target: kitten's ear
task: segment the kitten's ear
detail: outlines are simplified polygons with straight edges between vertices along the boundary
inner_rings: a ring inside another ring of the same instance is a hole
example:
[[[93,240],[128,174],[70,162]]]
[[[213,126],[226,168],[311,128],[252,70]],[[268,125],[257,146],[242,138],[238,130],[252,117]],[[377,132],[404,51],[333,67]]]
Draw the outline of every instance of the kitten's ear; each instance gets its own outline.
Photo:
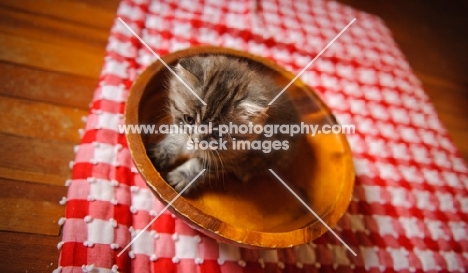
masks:
[[[204,79],[204,72],[202,62],[203,61],[198,59],[200,58],[193,57],[191,58],[184,58],[180,60],[176,66],[176,70],[184,77],[182,78],[188,79],[194,82],[202,83]]]
[[[249,121],[251,121],[255,123],[263,123],[266,119],[268,117],[267,112],[269,108],[269,106],[262,106],[254,102],[248,101],[244,101],[239,104],[240,109],[240,115],[247,119]]]

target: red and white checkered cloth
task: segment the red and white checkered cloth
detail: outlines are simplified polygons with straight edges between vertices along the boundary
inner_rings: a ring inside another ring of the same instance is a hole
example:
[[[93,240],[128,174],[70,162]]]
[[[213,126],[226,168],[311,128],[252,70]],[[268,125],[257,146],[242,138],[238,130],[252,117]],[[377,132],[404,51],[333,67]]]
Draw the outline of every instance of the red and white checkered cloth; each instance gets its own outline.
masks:
[[[468,267],[468,170],[438,118],[432,105],[382,21],[378,18],[332,1],[318,0],[261,0],[259,10],[253,9],[255,0],[220,1],[216,0],[165,0],[150,2],[146,0],[123,0],[117,14],[160,55],[199,44],[208,44],[234,48],[273,59],[285,68],[297,73],[311,61],[354,17],[358,20],[301,76],[332,109],[340,124],[356,124],[356,134],[347,136],[353,151],[357,177],[353,198],[347,212],[336,227],[337,232],[357,254],[356,258],[328,232],[312,244],[279,250],[249,250],[218,242],[195,231],[169,212],[164,213],[121,257],[116,256],[130,241],[164,207],[153,195],[134,167],[124,135],[118,132],[118,125],[123,123],[122,115],[131,83],[143,68],[156,59],[117,19],[112,28],[101,78],[93,100],[81,143],[77,148],[67,200],[65,217],[58,222],[63,225],[63,239],[58,245],[61,251],[58,271],[65,272],[306,272],[365,272],[465,272]]]

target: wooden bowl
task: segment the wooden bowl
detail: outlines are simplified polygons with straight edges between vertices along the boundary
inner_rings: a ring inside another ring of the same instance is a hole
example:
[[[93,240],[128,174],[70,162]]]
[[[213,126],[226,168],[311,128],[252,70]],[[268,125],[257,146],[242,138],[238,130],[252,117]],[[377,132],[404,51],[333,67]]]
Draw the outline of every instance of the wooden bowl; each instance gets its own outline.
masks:
[[[322,235],[327,229],[272,175],[251,183],[231,183],[225,181],[222,191],[207,187],[199,194],[188,197],[182,196],[175,200],[170,208],[172,212],[184,219],[190,226],[213,238],[245,247],[282,248],[308,243]],[[329,226],[333,227],[345,212],[350,201],[354,182],[354,173],[351,152],[345,136],[341,134],[319,134],[305,137],[306,141],[289,171],[281,176]],[[164,91],[165,82],[170,73],[161,62],[157,61],[146,68],[133,84],[126,107],[125,116],[125,124],[155,124],[168,116],[164,111],[167,97]],[[128,133],[127,137],[129,148],[136,166],[149,186],[163,203],[167,204],[177,196],[177,192],[163,179],[146,154],[145,145],[156,140],[154,135],[136,134]],[[303,122],[310,124],[338,124],[329,109],[306,84],[298,78],[282,96],[288,96],[293,102]],[[168,54],[162,58],[168,65],[175,65],[179,58],[203,54],[222,54],[247,58],[252,62],[256,62],[273,71],[274,78],[280,86],[286,86],[295,76],[269,60],[243,52],[220,47],[200,46]]]

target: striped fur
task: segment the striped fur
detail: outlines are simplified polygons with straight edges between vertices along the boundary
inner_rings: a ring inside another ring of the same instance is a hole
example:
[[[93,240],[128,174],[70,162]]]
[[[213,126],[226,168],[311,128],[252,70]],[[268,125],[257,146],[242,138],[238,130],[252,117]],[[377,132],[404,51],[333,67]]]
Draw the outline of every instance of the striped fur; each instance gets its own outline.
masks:
[[[266,74],[257,69],[253,64],[238,58],[218,55],[192,57],[180,60],[175,67],[176,72],[207,105],[203,105],[176,77],[171,77],[168,83],[169,111],[173,119],[174,124],[193,122],[198,125],[211,123],[215,125],[233,123],[238,125],[250,123],[264,125],[268,122],[279,123],[290,123],[296,120],[291,110],[292,106],[285,100],[286,96],[280,99],[270,108],[268,104],[281,90]],[[276,167],[278,161],[278,153],[266,154],[260,151],[231,149],[233,139],[250,141],[259,140],[264,140],[265,136],[256,134],[237,134],[233,132],[222,139],[228,143],[228,150],[202,150],[188,151],[183,149],[187,142],[196,138],[200,140],[215,140],[212,134],[199,135],[193,134],[177,135],[169,135],[150,152],[154,160],[156,167],[160,170],[171,169],[166,162],[175,162],[176,158],[185,153],[192,158],[198,158],[200,164],[194,164],[193,160],[177,167],[166,175],[166,180],[178,191],[182,190],[201,169],[206,168],[208,176],[233,175],[241,180],[246,181],[260,170]],[[274,136],[268,140],[283,138]],[[282,153],[283,158],[288,156]]]

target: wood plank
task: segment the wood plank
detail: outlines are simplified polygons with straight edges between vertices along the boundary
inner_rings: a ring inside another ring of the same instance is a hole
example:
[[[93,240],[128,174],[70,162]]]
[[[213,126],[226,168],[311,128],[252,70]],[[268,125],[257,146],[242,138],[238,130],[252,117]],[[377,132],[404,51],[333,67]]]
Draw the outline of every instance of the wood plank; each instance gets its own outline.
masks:
[[[42,173],[16,169],[4,167],[0,167],[0,177],[13,180],[21,180],[26,182],[30,182],[44,184],[60,186],[64,185],[65,181],[63,176],[52,174],[46,174]]]
[[[468,108],[465,106],[468,105],[468,95],[467,88],[454,81],[441,78],[434,76],[429,76],[419,72],[417,75],[421,80],[425,91],[433,104],[442,123],[449,133],[455,145],[458,149],[462,157],[468,162],[468,142],[466,142],[468,135],[468,122],[466,118],[468,115]]]
[[[36,101],[40,101],[55,104],[81,108],[82,109],[89,109],[89,104],[92,98],[94,91],[97,86],[98,80],[91,79],[82,77],[51,72],[0,62],[0,81],[2,84],[2,88],[0,88],[0,94]]]
[[[438,81],[436,79],[422,78],[423,87],[426,93],[432,102],[440,117],[445,116],[452,120],[443,123],[450,127],[452,126],[448,124],[450,122],[457,127],[454,128],[463,128],[468,129],[468,123],[466,120],[466,116],[468,116],[468,108],[465,106],[468,105],[468,94],[463,87],[459,86],[455,83]]]
[[[40,180],[35,182],[50,184],[56,184],[59,176],[63,182],[70,176],[69,162],[74,159],[75,155],[73,149],[74,145],[69,143],[62,143],[53,141],[41,140],[3,134],[0,133],[0,151],[2,151],[2,155],[0,158],[0,167],[15,170],[14,178],[29,181],[30,173],[38,173],[44,176],[38,175],[38,179],[42,178],[46,179],[50,174],[56,177],[53,182]],[[0,178],[4,174],[0,173]]]
[[[54,71],[96,79],[100,74],[101,69],[103,65],[104,48],[101,53],[84,51],[78,47],[65,47],[60,44],[52,44],[44,42],[32,40],[26,37],[22,37],[12,36],[4,33],[0,33],[0,48],[8,48],[8,50],[0,50],[0,59],[7,62],[21,64],[26,66],[30,66],[50,71]]]
[[[61,197],[66,195],[67,188],[64,186],[55,186],[38,184],[4,179],[0,178],[0,211],[0,230],[49,235],[59,235],[60,227],[57,223],[58,219],[64,215],[64,206],[59,204]]]
[[[96,51],[100,53],[107,43],[109,33],[109,29],[98,29],[87,26],[80,25],[64,21],[60,21],[55,18],[48,17],[41,15],[26,13],[20,10],[13,9],[0,6],[0,25],[2,25],[0,31],[7,34],[16,36],[27,37],[34,40],[52,43],[58,43],[65,47],[69,47],[73,46],[78,47],[85,51]]]
[[[86,112],[97,82],[103,63],[104,49],[119,1],[87,1],[63,0],[59,1],[41,0],[27,0],[23,1],[8,0],[0,2],[0,6],[9,8],[0,9],[0,48],[9,50],[0,50],[0,81],[2,85],[0,96],[8,97],[0,102],[1,113],[12,112],[12,105],[6,103],[15,102],[13,117],[18,122],[26,122],[15,124],[13,120],[7,122],[8,133],[0,133],[0,179],[0,229],[9,229],[17,232],[0,232],[0,267],[2,272],[50,272],[57,267],[58,252],[56,245],[60,240],[57,220],[64,214],[64,207],[57,203],[66,192],[66,188],[62,186],[65,180],[71,174],[67,163],[74,158],[73,143],[77,141],[78,136],[75,129],[61,129],[71,132],[54,134],[42,129],[35,131],[27,126],[27,120],[36,120],[36,127],[41,127],[44,122],[49,126],[57,126],[53,118],[60,114],[74,124],[85,125],[73,115],[74,107],[81,108],[81,113]],[[27,234],[22,232],[49,234],[56,236]],[[51,113],[51,109],[62,109],[55,114]],[[25,113],[23,120],[20,112]]]
[[[0,96],[0,109],[4,112],[0,116],[0,132],[15,135],[19,135],[27,137],[73,143],[78,143],[81,139],[78,133],[78,129],[83,128],[84,124],[81,118],[89,113],[81,109],[28,101],[5,97]]]
[[[468,162],[468,141],[467,143],[468,135],[468,130],[464,129],[453,129],[449,131],[449,133],[452,139],[457,147],[460,154],[465,160],[465,162]]]
[[[447,94],[451,94],[451,92],[459,93],[458,95],[468,95],[466,91],[467,90],[467,86],[462,83],[458,82],[454,80],[447,79],[439,76],[434,75],[430,75],[416,71],[415,70],[415,74],[422,83],[431,86],[439,88],[446,88],[450,89],[450,93]]]
[[[109,11],[116,11],[117,9],[118,3],[120,3],[120,1],[118,0],[105,0],[97,2],[98,1],[92,0],[81,0],[78,2],[82,3],[86,3],[87,6],[91,6],[95,7]],[[76,0],[65,0],[68,1],[75,1],[76,3]]]
[[[448,112],[444,111],[440,111],[441,107],[440,108],[440,103],[437,103],[436,111],[440,114],[438,114],[440,120],[445,127],[451,129],[446,129],[450,132],[458,130],[467,130],[468,132],[468,125],[465,120],[467,116],[463,116]],[[445,105],[444,107],[448,108],[451,106],[449,105]],[[456,108],[452,106],[454,109]],[[462,144],[464,143],[459,143]]]
[[[8,7],[17,9],[31,13],[43,15],[58,19],[62,21],[67,21],[83,25],[91,26],[96,28],[109,29],[115,17],[119,0],[108,0],[92,2],[70,1],[59,1],[37,0],[24,0],[20,1],[12,0],[2,0],[1,5]]]
[[[58,267],[58,256],[59,252],[56,247],[57,243],[61,240],[58,236],[49,236],[28,234],[8,232],[0,232],[0,264],[3,272],[17,273],[32,272],[51,272]]]

